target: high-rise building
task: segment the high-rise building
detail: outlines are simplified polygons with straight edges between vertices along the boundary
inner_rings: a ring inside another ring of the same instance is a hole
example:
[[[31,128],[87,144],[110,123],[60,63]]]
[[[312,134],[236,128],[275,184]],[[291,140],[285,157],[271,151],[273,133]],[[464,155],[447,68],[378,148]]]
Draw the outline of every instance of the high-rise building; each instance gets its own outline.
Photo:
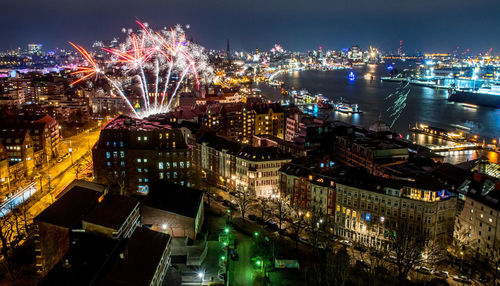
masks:
[[[108,184],[116,184],[125,189],[129,193],[147,194],[152,184],[159,180],[164,180],[188,185],[187,177],[191,166],[191,147],[187,145],[181,130],[170,125],[158,123],[153,120],[133,118],[121,115],[107,123],[102,129],[99,138],[92,151],[94,170],[97,181]]]

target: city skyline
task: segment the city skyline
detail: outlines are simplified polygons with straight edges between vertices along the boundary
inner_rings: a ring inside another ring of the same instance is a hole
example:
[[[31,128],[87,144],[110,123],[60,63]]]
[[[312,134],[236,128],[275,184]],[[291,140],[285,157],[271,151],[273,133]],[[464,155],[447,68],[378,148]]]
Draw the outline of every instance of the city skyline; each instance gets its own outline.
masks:
[[[362,47],[375,46],[386,52],[396,52],[399,47],[399,41],[403,41],[404,52],[411,54],[418,52],[452,52],[459,46],[463,50],[470,49],[472,54],[488,51],[491,47],[494,55],[500,41],[494,37],[500,30],[499,20],[495,13],[500,7],[498,1],[486,0],[480,5],[467,1],[421,1],[417,3],[406,3],[359,0],[347,3],[325,3],[321,1],[288,3],[284,1],[265,2],[260,0],[249,3],[234,3],[230,1],[195,3],[191,1],[176,1],[169,3],[154,3],[148,0],[139,5],[131,1],[108,1],[104,3],[89,1],[82,3],[67,3],[56,0],[52,4],[32,2],[30,6],[12,1],[3,4],[8,12],[0,21],[5,28],[0,34],[9,41],[2,41],[0,49],[12,49],[36,42],[43,44],[49,50],[57,47],[69,49],[68,41],[74,41],[89,46],[95,41],[107,41],[115,37],[122,37],[121,28],[136,28],[129,24],[138,19],[149,23],[156,28],[178,24],[192,27],[186,31],[195,41],[209,49],[224,49],[228,38],[233,50],[268,50],[276,43],[281,44],[284,49],[302,51],[313,50],[321,46],[325,49],[336,49],[347,48],[356,44]]]

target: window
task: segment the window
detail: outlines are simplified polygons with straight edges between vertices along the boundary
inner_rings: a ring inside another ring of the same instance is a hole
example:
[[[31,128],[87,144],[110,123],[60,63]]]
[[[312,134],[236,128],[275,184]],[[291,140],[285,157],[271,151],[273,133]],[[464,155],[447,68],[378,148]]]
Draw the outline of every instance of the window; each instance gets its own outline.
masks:
[[[138,158],[137,161],[139,163],[143,162],[142,161],[141,158]]]
[[[163,162],[159,162],[159,169],[162,170],[163,170],[164,166]]]
[[[124,151],[120,151],[120,157],[123,158],[124,158],[124,154],[125,156]]]
[[[143,161],[145,163],[149,162],[148,161],[147,158],[144,158]]]
[[[110,152],[106,152],[106,158],[109,159],[110,157]]]
[[[138,172],[142,172],[142,169],[140,168],[138,168]]]
[[[147,141],[148,139],[147,135],[146,137],[145,135],[143,138],[144,141]]]

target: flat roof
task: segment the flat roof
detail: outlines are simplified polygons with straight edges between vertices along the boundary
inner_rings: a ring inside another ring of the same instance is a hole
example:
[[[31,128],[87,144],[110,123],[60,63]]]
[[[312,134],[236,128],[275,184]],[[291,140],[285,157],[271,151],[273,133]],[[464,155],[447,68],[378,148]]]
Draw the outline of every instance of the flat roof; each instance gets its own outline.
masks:
[[[151,230],[143,227],[138,227],[129,239],[123,241],[121,247],[109,260],[105,269],[103,269],[102,274],[96,282],[96,285],[135,285],[133,286],[149,285],[161,260],[164,250],[168,247],[170,239],[169,235]]]
[[[79,186],[75,186],[68,192],[61,197],[34,218],[35,221],[40,221],[67,228],[72,228],[81,229],[82,225],[81,222],[85,215],[97,204],[98,198],[102,196],[103,193]]]
[[[106,195],[102,201],[96,204],[96,206],[85,216],[83,220],[87,222],[110,228],[115,229],[119,229],[130,215],[134,209],[138,206],[139,202],[136,199],[128,197],[115,195]]]
[[[199,190],[167,182],[160,182],[152,186],[152,189],[143,202],[144,205],[188,217],[195,218],[197,214],[200,204],[202,204],[203,192]]]

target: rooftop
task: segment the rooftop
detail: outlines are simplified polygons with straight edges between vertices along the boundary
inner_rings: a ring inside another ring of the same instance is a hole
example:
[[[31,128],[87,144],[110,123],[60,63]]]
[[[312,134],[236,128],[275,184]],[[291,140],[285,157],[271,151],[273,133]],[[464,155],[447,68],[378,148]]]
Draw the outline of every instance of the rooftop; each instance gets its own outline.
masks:
[[[128,197],[113,195],[106,195],[103,200],[96,205],[85,217],[83,220],[87,222],[95,224],[114,229],[119,229],[130,215],[133,211],[139,204],[138,200]]]
[[[168,182],[160,182],[152,186],[152,189],[143,201],[143,205],[144,205],[163,210],[169,212],[192,218],[196,218],[198,210],[203,199],[203,192],[199,190],[182,186]]]
[[[118,250],[109,260],[100,277],[97,281],[96,285],[114,285],[119,286],[132,285],[136,286],[147,285],[149,286],[165,250],[168,246],[170,242],[170,236],[166,234],[150,230],[142,227],[138,227],[129,239],[123,241]]]
[[[67,228],[78,229],[82,229],[82,220],[87,213],[94,207],[98,200],[103,194],[103,193],[83,187],[75,186],[34,218],[35,221],[39,221]]]

